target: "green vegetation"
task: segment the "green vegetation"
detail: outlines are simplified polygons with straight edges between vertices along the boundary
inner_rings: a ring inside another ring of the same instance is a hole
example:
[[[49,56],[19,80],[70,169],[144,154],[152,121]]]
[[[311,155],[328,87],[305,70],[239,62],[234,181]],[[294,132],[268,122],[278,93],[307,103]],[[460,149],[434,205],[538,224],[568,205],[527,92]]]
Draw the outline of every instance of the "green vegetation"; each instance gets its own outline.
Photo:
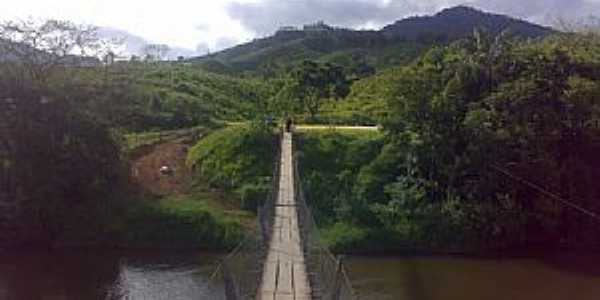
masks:
[[[381,123],[387,116],[389,111],[386,99],[388,99],[401,72],[398,68],[390,68],[378,73],[373,76],[367,77],[354,82],[351,87],[349,95],[342,101],[331,100],[324,102],[319,114],[315,119],[314,123],[331,124],[376,125]]]
[[[341,67],[328,64],[321,65],[311,61],[304,61],[301,65],[297,66],[286,79],[285,83],[278,94],[276,95],[272,104],[274,111],[287,114],[300,113],[308,113],[311,120],[319,111],[323,101],[329,98],[339,99],[345,97],[349,91],[349,82]]]
[[[198,126],[197,127],[177,130],[163,131],[157,131],[137,133],[129,133],[124,135],[125,141],[124,140],[125,147],[128,152],[147,146],[152,146],[167,141],[179,138],[190,137],[195,140],[210,129]]]
[[[241,222],[243,216],[229,216],[221,212],[222,208],[209,205],[207,200],[200,200],[193,196],[186,199],[164,199],[154,203],[142,203],[129,209],[122,226],[116,234],[122,239],[122,243],[128,247],[176,248],[231,249],[243,238],[245,230]]]
[[[160,198],[138,195],[126,200],[121,198],[113,200],[100,206],[88,206],[69,211],[63,230],[52,242],[55,247],[74,247],[85,246],[119,248],[168,249],[188,248],[213,250],[230,249],[236,245],[243,237],[248,223],[252,216],[227,210],[220,204],[215,206],[210,198],[215,196],[195,192],[185,196]]]
[[[377,32],[337,29],[321,24],[302,30],[284,30],[271,37],[190,62],[126,62],[82,67],[69,51],[35,48],[36,44],[3,27],[0,48],[16,58],[0,62],[0,197],[13,199],[0,209],[0,232],[14,235],[0,240],[46,246],[83,243],[129,247],[179,247],[228,248],[240,239],[269,190],[276,151],[273,117],[292,116],[298,121],[326,124],[382,125],[382,131],[356,130],[308,130],[298,135],[302,182],[326,242],[337,251],[480,251],[561,247],[587,247],[598,244],[598,231],[590,219],[549,198],[550,193],[591,211],[600,211],[594,179],[600,176],[597,121],[600,117],[600,38],[594,34],[567,33],[550,35],[552,30],[517,20],[458,7],[430,17],[404,19]],[[173,140],[182,137],[197,142],[187,154],[187,165],[192,171],[193,185],[181,194],[158,197],[132,184],[130,166],[138,148],[151,149],[165,139]],[[55,46],[68,45],[78,30],[73,24],[49,22],[46,28],[71,28]],[[31,61],[49,60],[47,69]],[[534,190],[533,184],[549,193]]]
[[[359,172],[362,167],[370,162],[377,154],[383,145],[383,136],[377,132],[341,131],[324,130],[326,131],[309,131],[302,133],[298,141],[301,173],[305,194],[316,218],[319,223],[324,224],[336,221],[331,216],[344,213],[352,208],[353,203],[348,201]]]
[[[262,111],[271,92],[267,85],[257,80],[236,78],[207,72],[184,64],[177,64],[159,63],[151,65],[136,63],[129,63],[125,65],[117,65],[109,68],[112,80],[119,82],[131,82],[124,93],[125,101],[116,103],[113,108],[93,107],[98,113],[105,111],[105,116],[115,125],[127,131],[171,130],[187,128],[197,126],[207,126],[224,121],[238,121],[251,119]]]
[[[427,52],[415,63],[384,74],[389,80],[374,81],[389,109],[384,124],[385,139],[383,145],[368,147],[364,139],[346,140],[338,136],[302,137],[302,174],[308,196],[325,231],[324,235],[335,249],[350,251],[364,250],[383,251],[392,249],[444,251],[484,251],[506,249],[532,249],[558,247],[589,247],[597,244],[598,233],[594,220],[532,188],[533,184],[573,204],[591,211],[599,211],[600,207],[593,197],[599,192],[593,183],[599,162],[596,155],[598,131],[593,125],[597,117],[600,96],[600,77],[597,73],[599,40],[595,35],[554,36],[543,41],[523,42],[477,34],[473,37],[445,47],[436,47]],[[371,151],[348,151],[358,143]]]
[[[194,171],[198,180],[206,183],[213,187],[238,194],[243,208],[255,211],[258,206],[265,198],[270,187],[272,179],[273,164],[276,156],[276,139],[272,128],[261,125],[251,124],[245,125],[232,126],[217,131],[203,139],[190,150],[188,157],[188,164]]]
[[[183,64],[130,62],[103,66],[97,65],[78,67],[79,57],[70,56],[68,48],[83,34],[94,32],[94,28],[81,28],[68,22],[49,21],[44,23],[2,23],[0,51],[16,59],[0,62],[0,202],[0,247],[22,246],[51,247],[86,245],[116,247],[197,247],[219,249],[230,247],[240,239],[251,217],[239,212],[239,206],[229,207],[229,203],[217,203],[219,191],[186,191],[183,198],[157,198],[134,185],[130,177],[130,160],[136,158],[134,149],[155,144],[163,138],[198,138],[201,132],[225,121],[250,119],[260,110],[265,85],[255,80],[234,78],[208,73]],[[41,49],[30,36],[18,35],[19,30],[33,31],[48,39],[49,49]],[[258,200],[246,186],[243,197],[249,202]],[[89,42],[95,44],[97,40],[90,38]]]
[[[0,156],[5,163],[0,171],[0,178],[2,199],[8,207],[14,207],[13,211],[4,212],[0,217],[8,224],[13,224],[9,230],[17,235],[6,243],[52,243],[60,238],[73,219],[80,219],[87,210],[98,209],[109,206],[114,194],[122,190],[126,175],[126,165],[120,151],[119,140],[102,119],[91,113],[81,104],[93,97],[99,101],[106,99],[107,93],[89,94],[81,89],[75,89],[69,84],[47,86],[45,81],[54,83],[55,77],[48,77],[42,81],[28,77],[20,78],[13,72],[4,72],[14,66],[1,65],[0,75],[0,131]]]

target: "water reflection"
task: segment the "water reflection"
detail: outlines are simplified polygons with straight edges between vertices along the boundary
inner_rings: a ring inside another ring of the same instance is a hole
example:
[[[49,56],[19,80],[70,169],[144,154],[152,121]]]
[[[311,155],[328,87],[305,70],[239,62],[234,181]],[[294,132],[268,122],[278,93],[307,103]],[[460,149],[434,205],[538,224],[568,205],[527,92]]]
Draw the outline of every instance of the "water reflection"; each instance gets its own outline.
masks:
[[[199,253],[147,252],[64,252],[54,253],[0,254],[0,299],[13,300],[62,300],[103,299],[115,300],[162,299],[184,300],[191,299],[215,299],[209,290],[208,279],[219,256]]]
[[[362,299],[450,300],[459,299],[463,300],[478,299],[501,300],[561,300],[565,299],[594,300],[600,299],[600,256],[588,255],[566,255],[540,259],[514,259],[492,260],[460,258],[377,258],[355,257],[347,259],[349,271],[354,285]]]
[[[541,259],[515,259],[493,260],[439,257],[415,258],[380,258],[352,257],[347,259],[349,273],[358,292],[363,300],[472,300],[476,299],[503,300],[561,300],[565,299],[592,300],[600,299],[600,256],[565,254]],[[145,252],[100,252],[81,252],[0,254],[0,300],[155,300],[222,299],[223,295],[209,290],[208,279],[219,256],[201,253]]]

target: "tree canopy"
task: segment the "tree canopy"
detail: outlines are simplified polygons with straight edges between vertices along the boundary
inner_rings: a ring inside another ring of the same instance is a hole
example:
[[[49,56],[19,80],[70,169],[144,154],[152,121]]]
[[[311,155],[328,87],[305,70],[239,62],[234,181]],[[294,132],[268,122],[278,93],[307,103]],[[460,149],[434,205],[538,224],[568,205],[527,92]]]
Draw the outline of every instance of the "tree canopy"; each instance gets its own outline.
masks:
[[[345,73],[342,67],[327,63],[321,64],[311,61],[305,61],[295,68],[287,78],[285,84],[276,97],[276,104],[280,110],[291,112],[307,112],[312,118],[318,113],[324,99],[332,98],[337,99],[344,98],[349,92],[350,82],[346,77]]]
[[[362,100],[368,103],[370,93],[384,99],[387,112],[383,117],[385,144],[377,149],[377,155],[358,169],[344,169],[349,162],[342,158],[339,172],[331,176],[309,165],[305,182],[310,190],[333,189],[339,209],[328,209],[342,223],[388,233],[382,236],[400,237],[398,243],[412,242],[420,246],[436,244],[497,248],[594,242],[599,233],[593,219],[577,210],[573,205],[592,212],[600,212],[600,204],[595,200],[600,192],[593,180],[598,177],[598,123],[600,103],[600,79],[597,72],[598,62],[598,37],[591,35],[560,35],[540,41],[517,41],[504,35],[492,36],[477,32],[472,37],[443,47],[433,47],[414,63],[379,74],[376,80],[362,80],[355,88],[372,85],[371,91],[362,91]],[[325,177],[312,182],[317,173]],[[317,183],[330,181],[326,188]],[[357,97],[361,91],[354,91],[352,97]],[[334,189],[343,182],[344,189]],[[339,224],[332,228],[340,230]]]

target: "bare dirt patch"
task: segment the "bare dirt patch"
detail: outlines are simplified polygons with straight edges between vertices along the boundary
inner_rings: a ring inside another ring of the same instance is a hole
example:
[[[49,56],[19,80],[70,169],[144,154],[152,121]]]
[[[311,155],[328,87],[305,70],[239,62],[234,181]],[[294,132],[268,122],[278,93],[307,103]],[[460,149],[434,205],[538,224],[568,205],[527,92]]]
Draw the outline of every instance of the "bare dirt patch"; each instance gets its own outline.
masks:
[[[132,176],[134,181],[147,191],[159,195],[179,195],[185,193],[189,188],[191,181],[191,173],[185,164],[188,151],[190,146],[186,143],[184,139],[178,139],[155,145],[133,160],[132,167]],[[161,173],[160,169],[165,166],[172,172],[166,174]]]

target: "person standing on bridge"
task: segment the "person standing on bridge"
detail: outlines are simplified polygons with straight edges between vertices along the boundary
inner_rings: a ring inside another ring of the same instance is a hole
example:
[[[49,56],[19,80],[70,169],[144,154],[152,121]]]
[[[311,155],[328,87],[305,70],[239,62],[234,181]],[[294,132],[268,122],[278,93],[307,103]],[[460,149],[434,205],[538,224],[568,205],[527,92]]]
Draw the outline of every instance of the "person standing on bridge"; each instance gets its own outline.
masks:
[[[292,128],[293,122],[291,118],[292,117],[287,117],[286,121],[285,130],[287,132],[291,132]]]

